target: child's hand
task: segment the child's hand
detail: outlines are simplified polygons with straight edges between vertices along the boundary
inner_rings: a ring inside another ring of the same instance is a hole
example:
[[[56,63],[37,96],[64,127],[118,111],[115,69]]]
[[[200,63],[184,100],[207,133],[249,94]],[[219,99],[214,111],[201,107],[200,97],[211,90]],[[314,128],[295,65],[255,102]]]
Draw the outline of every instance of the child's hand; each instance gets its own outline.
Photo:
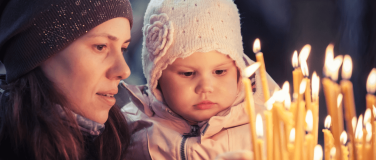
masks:
[[[234,151],[223,153],[217,156],[215,160],[253,160],[253,152],[245,150],[241,150],[237,151]]]

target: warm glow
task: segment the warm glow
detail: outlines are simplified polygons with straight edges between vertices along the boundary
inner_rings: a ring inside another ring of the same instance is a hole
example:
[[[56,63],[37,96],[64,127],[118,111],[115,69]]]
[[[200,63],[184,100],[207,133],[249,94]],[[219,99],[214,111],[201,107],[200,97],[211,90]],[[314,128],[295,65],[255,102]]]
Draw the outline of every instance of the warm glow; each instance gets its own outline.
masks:
[[[337,108],[339,108],[341,104],[343,97],[344,96],[340,93],[337,98]]]
[[[253,48],[253,52],[256,53],[260,52],[261,48],[260,40],[258,38],[254,41]]]
[[[368,107],[368,109],[366,109],[364,116],[363,124],[365,125],[366,124],[371,122],[371,111]]]
[[[306,88],[306,81],[307,80],[303,79],[300,85],[299,90],[299,94],[303,94],[305,92]]]
[[[292,65],[295,69],[296,68],[299,66],[298,63],[298,54],[296,50],[295,50],[293,54],[292,61]]]
[[[333,81],[337,81],[338,79],[338,75],[339,69],[341,65],[343,60],[343,56],[341,55],[337,56],[334,59],[332,64],[329,69],[331,74],[331,77]]]
[[[332,116],[328,115],[325,120],[324,125],[325,128],[328,129],[330,128],[331,124],[331,117]]]
[[[370,73],[367,79],[366,88],[367,88],[367,92],[370,94],[374,94],[376,90],[376,68],[373,68]]]
[[[336,148],[334,147],[332,147],[330,151],[330,157],[333,158],[335,157],[336,153]]]
[[[267,110],[271,110],[273,108],[273,104],[275,101],[274,97],[273,96],[269,98],[268,101],[264,102],[266,103],[264,104]]]
[[[282,102],[286,99],[285,96],[286,98],[286,93],[282,90],[277,90],[279,91],[275,91],[273,95],[275,101],[278,102]]]
[[[321,145],[316,145],[314,149],[314,158],[312,159],[317,160],[322,160],[323,158],[323,151]]]
[[[289,93],[288,93],[284,101],[284,105],[287,110],[289,110],[291,106],[291,97]]]
[[[312,98],[315,102],[316,101],[318,100],[318,96],[320,83],[320,79],[317,75],[315,71],[312,76]]]
[[[330,77],[331,75],[330,71],[329,69],[333,62],[334,58],[334,46],[333,44],[329,44],[326,49],[325,63],[324,66],[324,74],[326,77]]]
[[[367,133],[366,138],[366,142],[370,142],[372,138],[372,126],[370,122],[369,122],[365,124],[365,126]]]
[[[256,119],[256,135],[259,137],[263,137],[263,124],[262,119],[260,114],[257,114]]]
[[[351,78],[352,70],[352,60],[350,56],[348,55],[346,55],[345,54],[343,63],[342,68],[342,79],[347,79],[347,80]]]
[[[299,55],[299,63],[301,64],[307,60],[311,49],[311,46],[308,44],[306,44],[302,49]]]
[[[290,93],[290,92],[289,89],[290,91],[290,86],[288,81],[285,81],[282,87],[282,90],[286,93]]]
[[[354,116],[352,119],[352,123],[351,121],[352,125],[353,131],[355,134],[355,129],[357,121],[356,117]]]
[[[292,143],[296,142],[295,141],[295,128],[292,128],[290,132],[289,138],[289,142]]]
[[[309,76],[309,72],[308,68],[307,63],[308,62],[305,61],[301,62],[301,68],[303,76],[308,77]]]
[[[244,71],[245,75],[244,73],[245,77],[249,77],[254,74],[256,70],[260,67],[260,63],[259,62],[255,62],[255,63],[247,67]]]
[[[376,108],[373,104],[373,116],[376,117]]]
[[[309,132],[311,132],[313,128],[313,118],[312,111],[311,110],[307,110],[306,116],[305,120],[307,124],[306,130]]]
[[[344,130],[340,136],[340,141],[344,146],[347,142],[347,137],[348,139],[347,134]]]
[[[363,116],[361,115],[360,114],[356,128],[355,134],[355,138],[359,140],[361,140],[363,137],[363,130],[362,132],[363,126],[362,122],[363,120]]]

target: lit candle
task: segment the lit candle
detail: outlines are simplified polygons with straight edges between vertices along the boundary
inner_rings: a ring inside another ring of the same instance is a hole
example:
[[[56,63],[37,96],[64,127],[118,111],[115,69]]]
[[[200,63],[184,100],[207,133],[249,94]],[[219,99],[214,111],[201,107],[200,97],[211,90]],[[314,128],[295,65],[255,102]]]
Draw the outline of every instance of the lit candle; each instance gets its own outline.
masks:
[[[260,73],[261,81],[263,89],[264,101],[266,102],[270,97],[269,91],[268,84],[266,76],[266,70],[264,60],[263,53],[259,51],[261,51],[261,47],[260,40],[258,39],[256,39],[253,46],[253,51],[256,55],[256,59],[260,64]]]
[[[363,134],[365,138],[364,143],[363,141],[364,152],[363,156],[369,158],[367,159],[372,159],[372,147],[371,143],[372,135],[372,126],[370,122],[367,122],[365,125],[365,127],[366,133],[363,133]]]
[[[360,117],[359,116],[358,121],[355,132],[355,141],[356,147],[355,145],[356,151],[356,160],[363,160],[363,147],[362,143],[363,139],[363,124],[362,126],[363,117],[361,114]]]
[[[336,148],[334,147],[332,147],[330,151],[330,160],[337,160],[337,157],[340,157],[335,155],[337,155],[337,153]]]
[[[294,160],[299,160],[303,159],[303,147],[304,135],[305,135],[304,131],[304,127],[305,109],[305,103],[304,101],[298,101],[297,112],[296,130],[295,149]],[[299,96],[303,96],[302,95],[305,91],[306,86],[306,82],[303,80],[300,85],[299,92]],[[297,99],[299,100],[299,98]]]
[[[289,155],[289,159],[293,159],[294,157],[294,150],[295,134],[295,128],[292,128],[290,133],[289,136],[289,142],[291,143],[288,143],[288,149]]]
[[[256,119],[256,133],[258,138],[256,142],[258,150],[257,148],[257,151],[259,152],[255,152],[256,156],[255,155],[256,159],[257,160],[264,160],[263,151],[264,150],[263,147],[263,126],[262,119],[260,114],[257,114]]]
[[[366,102],[367,108],[372,109],[372,106],[375,105],[376,99],[374,95],[373,94],[375,93],[376,89],[376,69],[374,68],[373,68],[370,73],[367,79],[366,87],[368,94],[366,96]]]
[[[376,138],[372,138],[372,146],[373,160],[376,160]],[[376,122],[374,119],[372,122],[372,137],[375,137],[376,135]],[[373,116],[376,117],[376,110],[375,106],[371,107],[373,108]]]
[[[321,145],[316,145],[314,149],[314,160],[322,160],[323,158],[323,153]]]
[[[313,136],[311,133],[313,128],[313,119],[311,110],[307,110],[306,118],[305,120],[307,124],[307,128],[306,129],[308,133],[305,138],[306,144],[307,145],[306,148],[306,156],[307,156],[306,160],[312,160],[313,158],[313,154],[314,150],[312,149],[314,149]]]
[[[305,45],[299,55],[299,60],[302,72],[302,73],[307,84],[305,92],[305,100],[307,108],[307,109],[312,110],[311,105],[311,92],[310,83],[310,79],[308,78],[309,74],[308,66],[306,61],[310,52],[311,48],[312,47],[308,44],[306,45]]]
[[[353,89],[353,85],[351,81],[348,80],[351,78],[352,70],[352,61],[350,56],[349,55],[345,55],[342,67],[342,73],[341,88],[344,98],[343,98],[345,110],[345,114],[346,126],[349,133],[349,137],[351,145],[348,145],[350,150],[350,153],[354,153],[354,147],[351,146],[355,146],[354,139],[355,137],[354,132],[355,128],[352,127],[352,119],[357,116],[356,115],[354,98]],[[353,160],[353,157],[352,159],[353,154],[350,154],[350,159]]]
[[[293,94],[298,94],[299,92],[299,87],[300,83],[303,78],[303,75],[301,70],[299,66],[298,56],[298,52],[296,51],[294,51],[292,59],[292,65],[294,69],[293,74],[293,92],[294,90]]]
[[[328,115],[325,120],[324,125],[325,129],[322,130],[324,135],[324,146],[325,158],[326,160],[330,159],[330,150],[334,145],[334,139],[332,134],[329,129],[331,125],[331,117],[332,116]]]
[[[276,153],[278,157],[283,160],[287,160],[288,158],[285,139],[283,132],[282,133],[283,129],[281,127],[281,121],[285,124],[292,124],[290,116],[292,115],[288,116],[287,112],[283,107],[282,103],[281,103],[284,99],[283,95],[284,91],[275,91],[272,97],[274,97],[276,101],[273,105],[273,112],[274,126],[273,130],[274,134],[274,149],[275,155]],[[277,154],[278,152],[280,155]]]
[[[255,126],[255,122],[254,103],[253,96],[251,88],[251,83],[248,77],[252,75],[257,69],[260,65],[259,63],[256,63],[246,68],[244,73],[245,77],[242,80],[243,83],[245,88],[245,107],[247,112],[249,116],[249,120],[251,135],[252,145],[255,153],[259,152],[258,151],[258,149],[256,143],[255,143],[257,139],[256,136]],[[254,157],[255,160],[258,157]]]
[[[315,71],[312,76],[312,105],[313,123],[313,128],[314,144],[317,145],[318,139],[318,125],[319,119],[318,121],[319,113],[319,102],[318,98],[319,90],[320,80]]]
[[[265,105],[267,109],[264,113],[266,124],[266,139],[267,151],[266,149],[267,155],[267,160],[273,160],[273,126],[273,116],[271,111],[273,107],[273,102],[269,103],[268,102],[274,100],[269,99],[265,104],[267,105]]]
[[[347,139],[347,135],[345,131],[343,131],[340,137],[341,145],[342,143],[341,148],[342,152],[343,156],[342,155],[343,159],[341,160],[348,160],[349,158],[349,153],[347,145],[346,147]]]

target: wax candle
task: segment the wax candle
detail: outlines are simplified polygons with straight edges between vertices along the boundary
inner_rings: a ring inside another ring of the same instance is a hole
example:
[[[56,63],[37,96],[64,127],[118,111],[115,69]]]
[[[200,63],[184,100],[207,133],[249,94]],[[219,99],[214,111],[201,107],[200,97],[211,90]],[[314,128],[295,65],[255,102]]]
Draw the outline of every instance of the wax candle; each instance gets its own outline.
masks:
[[[306,144],[306,153],[305,153],[307,157],[306,160],[312,160],[313,158],[314,147],[313,136],[311,132],[312,132],[313,126],[313,118],[311,110],[307,110],[306,118],[305,120],[307,124],[307,126],[306,130],[308,133],[305,138]]]
[[[373,68],[370,73],[367,79],[366,87],[368,94],[366,96],[366,104],[368,109],[372,109],[373,105],[375,105],[376,99],[374,95],[373,94],[375,93],[376,89],[376,69],[374,68]],[[373,115],[372,118],[374,118]]]
[[[264,101],[266,102],[270,97],[269,89],[267,80],[266,75],[266,70],[264,60],[263,54],[264,53],[260,52],[261,48],[260,40],[258,39],[256,39],[254,43],[253,50],[256,55],[256,59],[260,64],[260,73],[261,81],[263,89]]]
[[[318,139],[318,127],[319,119],[318,121],[319,113],[319,97],[318,99],[320,80],[315,71],[312,76],[312,105],[313,123],[313,128],[314,144],[317,145]]]
[[[371,115],[371,111],[370,109],[366,109],[366,111],[364,115],[363,124],[364,124],[363,133],[363,153],[363,157],[368,157],[366,158],[372,159],[372,141],[372,132]]]
[[[356,147],[355,145],[356,153],[357,153],[356,156],[356,160],[363,160],[363,143],[362,145],[363,137],[363,124],[362,126],[363,117],[361,114],[360,117],[359,116],[358,121],[355,132],[355,141]]]
[[[294,69],[292,73],[293,75],[293,92],[294,90],[293,94],[298,94],[299,92],[299,86],[301,82],[302,78],[303,80],[303,75],[301,69],[299,68],[298,53],[297,51],[294,51],[292,59],[292,65]]]
[[[246,68],[245,71],[244,76],[245,74],[245,78],[242,79],[245,89],[245,106],[249,116],[249,120],[251,135],[252,145],[255,153],[259,152],[258,151],[257,143],[255,143],[257,139],[256,137],[255,124],[254,102],[253,97],[253,93],[251,89],[251,83],[248,77],[252,75],[260,65],[259,63],[256,63]],[[256,159],[258,157],[254,157],[255,160]]]
[[[256,133],[258,138],[257,139],[257,143],[256,141],[258,149],[255,153],[256,160],[264,160],[263,151],[264,150],[263,145],[263,126],[262,119],[260,114],[257,114],[256,119]]]
[[[336,147],[332,147],[330,151],[330,160],[336,160],[339,158],[336,158],[340,156],[337,156],[337,152]]]
[[[373,160],[376,160],[376,137],[375,139],[376,135],[376,121],[373,120],[372,123],[372,138],[373,136],[372,141],[372,156]],[[371,107],[373,108],[373,114],[375,118],[376,116],[376,110],[375,106]]]
[[[267,148],[266,152],[267,154],[267,160],[273,160],[273,120],[271,111],[269,111],[273,108],[271,108],[266,111],[264,111],[264,113],[266,124],[266,142]]]
[[[311,99],[311,88],[310,79],[308,77],[309,73],[307,65],[308,64],[304,61],[305,62],[301,62],[301,67],[304,77],[305,80],[307,84],[305,92],[305,100],[307,108],[307,109],[312,110]]]
[[[289,142],[287,148],[288,146],[289,158],[289,159],[293,159],[294,157],[294,150],[295,134],[295,128],[292,128],[290,133],[289,136]]]
[[[314,160],[322,160],[323,158],[323,153],[321,145],[316,145],[314,149]]]
[[[305,110],[305,102],[303,101],[298,101],[297,112],[296,131],[295,147],[295,151],[294,160],[299,160],[303,159],[303,148],[304,134],[305,136],[304,129]],[[301,96],[305,91],[306,86],[306,82],[304,81],[302,81],[299,90],[299,96]]]
[[[324,127],[326,128],[322,130],[324,135],[324,145],[325,159],[328,160],[330,159],[330,150],[334,145],[334,139],[332,134],[329,129],[331,125],[331,117],[332,116],[328,115],[325,120]]]
[[[347,139],[347,135],[345,131],[343,131],[340,137],[341,145],[342,143],[341,147],[342,153],[343,154],[342,158],[344,158],[341,160],[348,160],[349,158],[349,153],[347,145],[346,147]]]
[[[345,54],[342,69],[342,79],[340,84],[341,86],[341,90],[344,98],[343,99],[344,103],[345,113],[346,126],[349,134],[349,138],[351,145],[347,145],[349,146],[350,154],[350,159],[353,160],[353,156],[354,150],[355,143],[354,139],[355,137],[354,133],[355,129],[355,128],[352,127],[352,119],[357,116],[356,115],[354,98],[353,89],[353,85],[351,81],[348,80],[351,78],[352,70],[352,61],[350,56]]]

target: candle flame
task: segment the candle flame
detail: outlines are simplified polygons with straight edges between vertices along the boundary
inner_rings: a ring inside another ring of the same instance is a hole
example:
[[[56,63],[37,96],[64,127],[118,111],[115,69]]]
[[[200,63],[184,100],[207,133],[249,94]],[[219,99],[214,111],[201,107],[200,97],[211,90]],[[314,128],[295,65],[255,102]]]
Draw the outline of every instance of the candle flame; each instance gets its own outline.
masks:
[[[299,90],[299,94],[303,94],[305,92],[306,88],[306,81],[307,80],[303,79],[300,85]]]
[[[354,116],[352,119],[352,123],[351,121],[352,125],[353,131],[355,134],[355,129],[357,121],[357,118]]]
[[[334,58],[334,46],[333,44],[329,44],[326,49],[325,63],[324,68],[324,74],[326,77],[330,77],[331,76],[330,69],[329,69],[333,62]]]
[[[253,51],[255,54],[260,52],[261,48],[260,40],[257,38],[254,42],[253,47]]]
[[[352,60],[350,56],[348,55],[346,55],[345,54],[343,63],[342,68],[342,79],[349,79],[351,78],[352,70]]]
[[[332,147],[330,151],[330,157],[334,158],[336,154],[336,148],[334,147]]]
[[[311,132],[313,128],[313,118],[312,111],[311,110],[307,110],[306,116],[305,120],[307,124],[307,126],[306,130],[309,132]]]
[[[323,151],[321,145],[316,145],[314,149],[314,160],[322,160],[323,158]]]
[[[264,104],[267,110],[271,110],[273,107],[273,105],[275,101],[275,100],[273,96],[269,98],[268,101],[264,102],[266,103]]]
[[[331,116],[329,115],[325,118],[324,127],[327,129],[329,129],[331,125]]]
[[[376,68],[373,68],[370,73],[367,79],[366,88],[367,88],[367,92],[371,94],[374,94],[376,90]]]
[[[366,109],[364,116],[363,123],[365,126],[368,122],[369,124],[371,120],[371,111],[368,107],[368,109]]]
[[[301,68],[303,76],[308,77],[309,75],[309,73],[307,63],[306,61],[302,61],[301,64]]]
[[[341,55],[337,55],[339,56],[336,56],[332,64],[329,69],[331,74],[331,77],[333,81],[337,81],[338,79],[338,72],[343,60],[343,56]]]
[[[376,116],[376,108],[373,104],[373,114],[375,118]]]
[[[344,146],[347,142],[347,137],[348,139],[347,134],[345,131],[343,131],[340,136],[340,141]]]
[[[288,81],[285,81],[282,87],[282,90],[286,93],[290,93],[290,92],[289,89],[290,91],[290,86]]]
[[[259,62],[255,62],[255,63],[247,67],[244,71],[245,75],[244,73],[245,77],[249,77],[254,74],[259,67],[260,67],[260,63]]]
[[[337,98],[337,108],[339,108],[341,104],[343,97],[344,96],[340,93]]]
[[[320,79],[317,75],[315,71],[312,76],[312,98],[315,102],[316,101],[318,100],[319,88],[320,83]]]
[[[295,128],[292,128],[290,132],[289,138],[289,142],[292,143],[296,142],[295,141]]]
[[[296,68],[299,66],[298,63],[299,65],[298,60],[298,52],[295,50],[293,54],[292,61],[292,65],[295,69]]]
[[[301,64],[307,60],[310,52],[311,50],[311,46],[308,44],[306,44],[302,49],[299,55],[299,60],[300,64]]]
[[[291,97],[289,93],[288,93],[284,101],[284,105],[287,110],[289,110],[291,106]]]
[[[367,132],[366,138],[366,142],[370,142],[372,138],[372,126],[370,122],[369,121],[366,125],[365,123],[365,127]]]
[[[260,114],[257,114],[256,119],[256,135],[259,137],[263,137],[263,124],[262,119]]]
[[[355,136],[356,139],[361,140],[363,137],[363,130],[362,132],[363,124],[362,126],[363,117],[361,114],[358,119],[358,122],[356,127]]]

